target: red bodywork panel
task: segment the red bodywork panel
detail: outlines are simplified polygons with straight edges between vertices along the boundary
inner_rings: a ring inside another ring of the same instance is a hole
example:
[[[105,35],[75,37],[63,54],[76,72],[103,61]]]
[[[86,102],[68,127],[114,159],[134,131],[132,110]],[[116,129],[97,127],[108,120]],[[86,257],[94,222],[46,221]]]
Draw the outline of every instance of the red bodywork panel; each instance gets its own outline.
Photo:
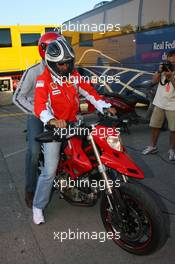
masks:
[[[101,151],[101,160],[104,165],[117,171],[120,173],[132,178],[142,179],[144,178],[144,174],[142,171],[135,163],[127,154],[125,150],[121,151],[116,150],[111,148],[106,141],[106,137],[110,135],[114,136],[119,134],[118,130],[115,131],[115,129],[102,126],[98,125],[93,132],[93,136],[94,140],[99,147]],[[70,139],[68,144],[64,150],[64,152],[67,158],[66,161],[62,160],[59,167],[59,171],[64,170],[70,175],[72,179],[76,179],[78,177],[90,171],[97,166],[96,158],[95,157],[91,145],[86,146],[83,150],[82,142],[83,144],[82,139],[75,136]]]
[[[91,170],[92,168],[91,162],[85,153],[85,152],[82,148],[82,141],[80,138],[76,137],[72,137],[69,141],[69,143],[64,150],[65,155],[66,153],[67,159],[64,164],[64,165],[62,164],[65,171],[70,174],[71,178],[74,179],[87,172]]]
[[[132,177],[142,179],[144,178],[144,174],[142,171],[127,154],[125,150],[122,152],[111,148],[108,144],[105,138],[110,135],[109,134],[107,133],[108,127],[98,126],[96,126],[96,133],[93,133],[93,136],[94,140],[101,149],[102,150],[101,159],[102,163],[108,167],[109,167],[118,171],[122,174],[124,174],[130,177]],[[101,128],[105,129],[105,137],[100,137],[100,131],[103,129]],[[117,130],[112,135],[116,135],[119,133]],[[113,133],[110,133],[111,136],[112,134]]]

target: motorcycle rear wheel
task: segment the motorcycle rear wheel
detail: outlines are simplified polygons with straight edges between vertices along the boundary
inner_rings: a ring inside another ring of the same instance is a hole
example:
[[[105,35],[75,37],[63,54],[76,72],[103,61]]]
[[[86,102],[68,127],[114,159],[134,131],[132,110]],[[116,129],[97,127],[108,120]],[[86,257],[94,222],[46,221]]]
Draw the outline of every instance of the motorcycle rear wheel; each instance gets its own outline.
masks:
[[[118,189],[126,207],[127,215],[127,219],[121,219],[124,221],[119,221],[115,215],[115,220],[113,213],[110,209],[109,203],[106,194],[104,193],[102,198],[100,207],[101,211],[101,217],[104,225],[107,232],[113,232],[113,241],[119,246],[123,249],[133,254],[140,255],[148,255],[154,252],[160,248],[164,243],[167,237],[165,227],[165,220],[162,213],[152,197],[148,195],[147,191],[145,191],[143,187],[139,186],[133,184],[123,183]],[[116,232],[120,232],[119,235],[121,237],[116,236]],[[118,206],[116,199],[115,201],[116,206]],[[114,193],[117,190],[113,189]]]

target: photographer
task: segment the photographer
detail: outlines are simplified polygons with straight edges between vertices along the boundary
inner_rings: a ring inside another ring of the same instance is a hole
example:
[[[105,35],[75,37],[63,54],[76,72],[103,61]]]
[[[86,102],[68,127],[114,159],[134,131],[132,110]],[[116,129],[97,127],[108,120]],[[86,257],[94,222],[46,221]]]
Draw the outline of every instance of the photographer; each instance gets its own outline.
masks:
[[[171,161],[175,160],[175,50],[172,50],[167,53],[167,63],[161,63],[159,67],[159,71],[154,74],[153,81],[154,83],[158,83],[158,87],[153,103],[155,107],[152,114],[150,122],[150,127],[152,128],[151,135],[151,144],[145,148],[142,152],[144,155],[157,153],[158,150],[156,145],[159,137],[160,129],[166,117],[168,122],[168,126],[170,131],[169,146],[168,156]]]

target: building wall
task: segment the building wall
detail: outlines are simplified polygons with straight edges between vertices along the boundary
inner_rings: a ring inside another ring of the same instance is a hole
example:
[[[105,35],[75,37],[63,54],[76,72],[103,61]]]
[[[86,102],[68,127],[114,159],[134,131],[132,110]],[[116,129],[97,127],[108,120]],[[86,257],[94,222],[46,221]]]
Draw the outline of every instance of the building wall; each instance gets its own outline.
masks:
[[[99,13],[95,15],[91,16],[88,18],[83,19],[82,18],[81,23],[86,23],[84,24],[89,23],[93,24],[94,23],[99,24],[103,23],[104,16],[104,12],[100,12],[102,13]]]
[[[175,0],[172,0],[171,13],[171,22],[174,22],[175,24]]]
[[[131,24],[134,28],[137,26],[138,22],[138,16],[139,4],[140,0],[133,0],[126,3],[106,10],[105,24],[106,23],[110,23],[114,24],[118,23],[122,26],[127,26],[125,25]]]
[[[169,22],[175,21],[175,0],[117,0],[115,1],[109,2],[109,4],[103,6],[85,13],[75,18],[69,19],[73,23],[87,23],[91,24],[94,23],[98,24],[102,23],[109,24],[107,23],[114,24],[120,24],[121,27],[131,24],[135,31],[138,25],[146,28],[150,26],[157,26],[161,21],[160,25],[165,24],[169,24]],[[69,22],[66,20],[65,24]],[[172,7],[171,5],[172,2]]]
[[[141,21],[141,26],[146,27],[144,26],[149,26],[149,23],[155,22],[159,22],[164,21],[168,24],[169,20],[169,0],[144,0],[143,3]]]
[[[146,29],[146,31],[142,30],[141,32],[146,32],[150,31],[150,35],[153,29],[163,29],[168,27],[160,27],[175,22],[175,0],[115,0],[117,1],[112,1],[108,4],[96,9],[94,9],[79,16],[70,20],[73,23],[77,23],[78,20],[80,24],[81,23],[91,24],[96,23],[98,26],[100,23],[111,24],[119,24],[122,30],[114,36],[110,37],[106,37],[104,33],[102,38],[97,40],[93,38],[93,46],[86,46],[82,47],[77,41],[75,45],[73,45],[76,53],[77,58],[77,62],[79,62],[85,65],[96,65],[99,60],[103,58],[103,54],[107,56],[123,63],[137,63],[135,56],[136,54],[136,49],[138,49],[136,41],[136,29]],[[79,61],[83,54],[85,54],[81,62]],[[153,35],[153,36],[157,34],[157,30]],[[109,60],[111,64],[115,62]],[[95,52],[98,50],[100,52]]]
[[[119,62],[135,55],[136,50],[135,49],[135,41],[134,43],[135,35],[133,34],[126,34],[128,35],[123,35],[119,37],[115,37],[107,38],[96,40],[93,42],[93,46],[89,49],[86,48],[88,47],[79,47],[79,44],[73,46],[76,56],[76,61],[78,64],[89,65],[95,65],[98,63],[99,59],[106,61],[111,65],[117,63],[114,61],[109,59],[105,59],[105,55]],[[85,55],[82,57],[83,53]],[[81,56],[82,60],[80,61]]]

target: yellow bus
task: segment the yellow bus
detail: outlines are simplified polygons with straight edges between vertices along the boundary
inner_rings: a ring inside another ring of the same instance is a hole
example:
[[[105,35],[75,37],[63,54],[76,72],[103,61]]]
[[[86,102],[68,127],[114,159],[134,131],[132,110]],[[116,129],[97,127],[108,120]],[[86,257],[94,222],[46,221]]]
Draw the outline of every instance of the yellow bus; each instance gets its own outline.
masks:
[[[59,30],[59,25],[14,25],[12,26],[0,26],[0,91],[11,90],[11,82],[13,87],[15,85],[15,81],[20,78],[22,74],[27,68],[41,60],[38,51],[38,41],[41,35],[47,32],[55,31]],[[109,41],[109,37],[113,39],[122,34],[119,32],[108,32],[104,34],[83,32],[63,31],[62,33],[65,37],[72,45],[75,51],[76,55],[76,61],[79,65],[85,62],[86,65],[91,64],[96,64],[96,62],[102,55],[103,59],[108,53],[108,57],[113,57],[115,62],[117,56],[115,46],[115,41]]]
[[[40,61],[40,57],[38,51],[38,41],[41,35],[47,32],[53,31],[58,28],[58,25],[16,25],[12,26],[0,26],[0,91],[8,90],[12,90],[11,83],[11,79],[19,79],[24,70],[34,64]]]
[[[56,25],[18,25],[14,26],[0,26],[0,73],[11,73],[20,72],[24,70],[41,59],[39,55],[37,46],[40,36],[46,32],[55,30],[53,29],[57,27]]]

